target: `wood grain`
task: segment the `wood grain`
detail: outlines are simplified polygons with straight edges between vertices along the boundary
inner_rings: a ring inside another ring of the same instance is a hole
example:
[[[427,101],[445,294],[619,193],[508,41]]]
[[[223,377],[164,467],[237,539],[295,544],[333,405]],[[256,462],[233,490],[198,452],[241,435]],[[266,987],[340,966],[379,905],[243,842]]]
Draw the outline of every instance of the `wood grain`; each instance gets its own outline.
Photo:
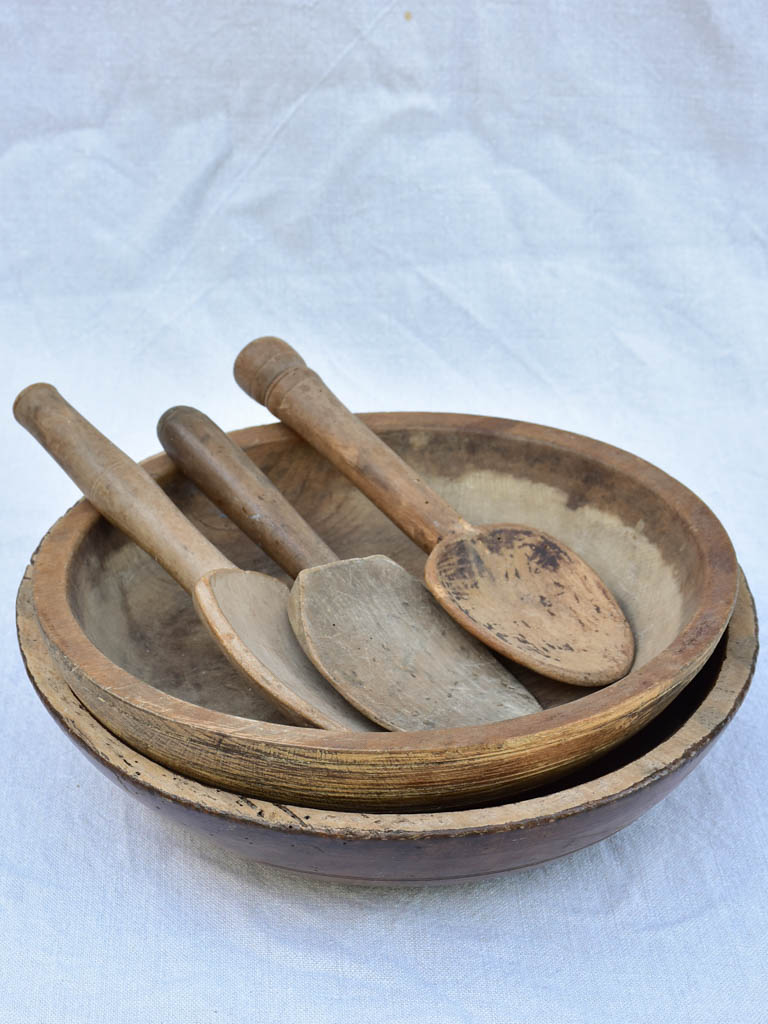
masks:
[[[177,406],[166,411],[158,421],[158,436],[166,451],[187,476],[194,481],[222,511],[262,548],[293,578],[303,569],[339,560],[337,556],[309,526],[263,472],[248,457],[211,419],[198,410],[185,406]]]
[[[321,379],[287,343],[278,338],[268,337],[253,342],[240,352],[233,370],[238,384],[282,421],[293,429],[342,472],[419,546],[429,553],[444,536],[472,529],[470,525],[416,472],[331,393]]]
[[[495,638],[495,649],[553,678],[577,686],[590,687],[610,683],[626,674],[634,657],[634,637],[625,616],[599,577],[572,551],[555,538],[526,527],[492,523],[467,535],[445,538],[430,555],[425,566],[425,582],[447,613],[477,638],[486,641],[489,633]]]
[[[251,538],[296,579],[288,603],[288,618],[302,649],[324,678],[356,709],[386,729],[411,730],[489,723],[540,711],[540,704],[481,643],[455,624],[432,598],[427,589],[399,564],[382,555],[340,561],[267,477],[207,415],[189,407],[177,407],[162,415],[157,429],[162,444],[177,466]],[[264,601],[253,609],[243,593],[239,610],[230,588],[243,586],[232,574],[218,574],[205,613],[210,622],[224,600],[237,638],[227,640],[228,648],[250,634],[249,616],[254,614],[261,630],[269,611]],[[289,692],[308,696],[296,663],[284,658],[275,663],[271,691],[279,686],[281,664]],[[247,642],[240,654],[246,667],[249,648]],[[290,637],[283,637],[282,648],[288,650]]]
[[[288,609],[289,620],[304,651],[325,678],[363,713],[388,729],[421,730],[496,722],[533,714],[542,709],[537,699],[483,645],[453,623],[420,582],[389,557],[374,555],[365,558],[340,561],[301,572],[292,589]]]
[[[197,582],[193,592],[194,603],[200,617],[231,664],[281,710],[288,720],[301,725],[311,724],[318,728],[334,730],[376,731],[376,725],[344,700],[308,660],[290,625],[287,603],[289,595],[283,583],[265,574],[232,569],[210,573]]]
[[[189,593],[201,577],[220,568],[233,569],[233,564],[209,540],[197,531],[148,474],[83,417],[50,384],[38,383],[25,388],[16,398],[13,409],[16,418],[52,456],[107,519],[130,536],[162,566]]]
[[[643,460],[602,443],[550,428],[482,417],[424,414],[376,414],[363,419],[454,504],[464,518],[500,522],[510,503],[570,546],[581,548],[628,611],[639,645],[630,675],[609,687],[589,693],[526,677],[525,683],[547,707],[536,715],[491,725],[408,733],[336,733],[292,727],[275,718],[265,722],[255,702],[249,708],[226,661],[209,649],[190,602],[142,552],[104,522],[85,501],[77,505],[52,527],[36,554],[33,585],[36,612],[58,669],[81,701],[113,732],[135,749],[170,767],[183,764],[200,781],[280,802],[373,811],[469,806],[508,800],[514,794],[546,784],[608,752],[647,724],[683,690],[710,656],[731,615],[738,581],[731,544],[716,516],[686,488]],[[423,568],[424,556],[338,472],[286,428],[279,425],[247,429],[232,436],[341,558],[384,553],[414,573]],[[272,563],[161,456],[144,466],[227,557],[248,569],[267,569]]]
[[[338,399],[290,346],[278,338],[268,337],[251,342],[238,354],[233,371],[240,386],[321,452],[414,541],[429,552],[424,583],[451,617],[485,644],[515,662],[563,682],[588,687],[602,686],[626,675],[634,657],[634,636],[620,605],[589,564],[560,540],[517,522],[483,526],[471,525]]]
[[[14,405],[15,415],[81,488],[93,505],[151,556],[192,596],[200,617],[233,666],[283,710],[291,720],[323,728],[371,730],[375,727],[339,696],[309,662],[295,638],[287,618],[288,591],[283,583],[263,574],[242,572],[190,523],[145,470],[114,445],[47,384],[33,384],[20,393]]]
[[[40,627],[32,596],[35,568],[30,568],[20,588],[17,603],[18,635],[26,667],[39,698],[68,737],[110,779],[158,815],[246,858],[317,878],[365,884],[438,884],[476,880],[561,857],[604,839],[635,820],[675,788],[702,759],[738,709],[748,689],[757,653],[757,624],[751,594],[743,580],[737,607],[718,649],[699,674],[665,711],[627,742],[558,786],[515,802],[458,811],[390,814],[330,811],[267,801],[214,788],[173,772],[136,752],[99,724],[67,686]],[[103,814],[118,814],[118,807],[105,800]],[[660,843],[666,824],[657,818]],[[50,779],[40,782],[44,789],[56,784]]]

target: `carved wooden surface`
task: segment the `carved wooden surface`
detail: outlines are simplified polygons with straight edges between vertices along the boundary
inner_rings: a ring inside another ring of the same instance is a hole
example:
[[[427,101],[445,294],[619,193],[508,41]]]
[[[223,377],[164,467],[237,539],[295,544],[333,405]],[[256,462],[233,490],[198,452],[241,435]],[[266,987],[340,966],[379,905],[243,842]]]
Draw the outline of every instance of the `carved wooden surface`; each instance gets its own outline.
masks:
[[[270,336],[249,343],[235,361],[235,377],[242,388],[322,453],[429,555],[424,581],[442,607],[465,629],[502,655],[549,677],[586,688],[610,683],[627,674],[634,656],[634,637],[622,609],[592,567],[561,541],[540,532],[538,522],[524,527],[516,509],[509,509],[509,521],[491,526],[472,525],[432,486],[358,418],[350,412],[286,342]]]
[[[495,722],[540,711],[540,704],[493,654],[452,620],[417,579],[390,558],[380,555],[341,561],[240,448],[204,413],[189,407],[177,407],[164,413],[158,424],[158,437],[176,465],[233,521],[296,580],[288,604],[288,617],[304,653],[334,689],[368,718],[388,729],[413,730]],[[210,583],[214,592],[206,618],[216,616],[224,603],[229,610],[227,621],[244,641],[251,633],[250,617],[254,615],[261,632],[253,640],[261,652],[261,670],[268,653],[257,644],[270,611],[263,601],[254,609],[246,591],[237,605],[236,594],[248,578],[219,573]],[[293,692],[312,698],[306,693],[301,664],[282,655],[275,664],[269,692],[275,692],[281,677]],[[291,637],[284,636],[279,649],[289,652]],[[277,635],[288,625],[281,620],[273,628]]]
[[[253,461],[206,415],[191,407],[177,406],[168,410],[160,417],[157,430],[160,441],[177,466],[236,524],[279,564],[289,576],[295,577],[302,569],[338,560],[337,556],[311,528]]]
[[[328,564],[302,572],[291,590],[288,615],[295,633],[312,663],[353,705],[387,728],[418,730],[487,723],[533,714],[541,710],[538,700],[479,641],[455,625],[420,582],[394,561],[380,554]]]
[[[624,741],[665,707],[707,660],[731,613],[736,579],[731,545],[717,520],[696,497],[656,468],[610,446],[549,428],[479,417],[430,414],[377,414],[364,419],[469,519],[500,522],[510,505],[586,556],[623,604],[638,640],[635,664],[627,678],[593,693],[527,676],[524,682],[546,707],[537,714],[492,725],[411,733],[352,734],[293,728],[241,683],[197,621],[191,602],[152,560],[101,519],[86,501],[77,505],[52,528],[36,555],[33,583],[36,608],[57,665],[76,694],[112,732],[165,765],[193,764],[196,778],[245,793],[297,803],[376,810],[468,805],[505,799],[517,792],[547,783]],[[414,573],[423,569],[424,555],[351,484],[283,426],[244,429],[233,435],[340,558],[384,553]],[[200,529],[235,563],[285,579],[284,574],[188,482],[175,475],[165,455],[144,464]]]
[[[379,814],[328,811],[264,801],[213,788],[168,770],[131,749],[99,724],[68,688],[41,630],[32,599],[31,569],[20,589],[17,606],[19,637],[27,669],[39,696],[64,731],[107,776],[158,813],[251,859],[318,877],[351,882],[411,884],[440,883],[481,878],[563,856],[601,840],[632,822],[671,791],[703,756],[737,710],[749,686],[757,651],[757,626],[752,598],[744,582],[730,626],[715,653],[692,683],[653,722],[607,756],[545,791],[511,803],[452,812]]]
[[[17,419],[59,463],[101,513],[156,560],[192,597],[203,622],[235,668],[296,722],[329,728],[369,731],[374,727],[332,689],[307,659],[294,636],[287,618],[288,591],[284,584],[264,574],[242,572],[196,529],[149,475],[82,416],[50,384],[32,384],[19,394],[13,407]]]
[[[484,640],[490,631],[498,640],[497,649],[556,680],[586,687],[612,682],[626,674],[634,657],[634,637],[623,613],[598,576],[558,540],[526,527],[494,524],[458,537],[447,537],[430,556],[425,567],[425,580],[430,590],[453,617],[470,632]],[[525,660],[518,655],[522,648],[526,653]]]

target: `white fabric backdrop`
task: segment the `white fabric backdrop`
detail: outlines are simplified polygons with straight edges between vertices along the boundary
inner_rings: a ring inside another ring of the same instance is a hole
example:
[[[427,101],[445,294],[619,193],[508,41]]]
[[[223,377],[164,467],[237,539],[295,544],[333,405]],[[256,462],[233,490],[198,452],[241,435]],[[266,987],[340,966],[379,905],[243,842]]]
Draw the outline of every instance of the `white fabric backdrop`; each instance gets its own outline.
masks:
[[[377,3],[372,0],[190,3],[173,0],[114,0],[108,3],[6,0],[0,12],[0,312],[2,355],[2,653],[0,907],[0,1020],[11,1022],[359,1021],[490,1022],[763,1022],[766,1018],[766,672],[760,667],[747,702],[708,758],[666,801],[617,837],[557,863],[480,884],[431,890],[352,888],[305,881],[237,859],[145,811],[93,769],[52,723],[28,685],[15,644],[11,603],[26,560],[46,528],[76,497],[75,487],[10,418],[11,398],[27,382],[46,378],[136,458],[157,450],[156,418],[171,403],[197,404],[229,429],[269,419],[232,383],[231,363],[242,343],[263,332],[285,335],[355,410],[431,409],[507,415],[572,429],[633,450],[678,477],[710,503],[731,534],[761,608],[768,598],[765,555],[768,201],[768,32],[762,3],[643,2]]]

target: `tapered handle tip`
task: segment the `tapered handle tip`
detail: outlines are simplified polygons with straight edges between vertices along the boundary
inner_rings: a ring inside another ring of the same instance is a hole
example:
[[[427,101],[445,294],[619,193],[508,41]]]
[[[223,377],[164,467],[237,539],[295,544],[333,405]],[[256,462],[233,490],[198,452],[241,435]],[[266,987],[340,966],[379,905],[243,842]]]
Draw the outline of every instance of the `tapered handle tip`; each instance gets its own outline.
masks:
[[[268,405],[269,392],[274,383],[288,370],[307,366],[300,355],[287,343],[277,337],[263,337],[249,343],[239,354],[234,365],[234,375],[237,382],[244,391],[261,404]]]

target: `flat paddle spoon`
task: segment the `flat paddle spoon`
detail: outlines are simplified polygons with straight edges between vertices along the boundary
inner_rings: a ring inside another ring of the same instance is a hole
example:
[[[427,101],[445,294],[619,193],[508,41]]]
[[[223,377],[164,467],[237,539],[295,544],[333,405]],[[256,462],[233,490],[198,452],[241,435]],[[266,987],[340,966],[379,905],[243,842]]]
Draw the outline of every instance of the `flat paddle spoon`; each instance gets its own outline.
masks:
[[[380,555],[341,560],[308,525],[272,482],[222,430],[200,411],[184,406],[167,410],[158,423],[158,436],[169,455],[214,503],[296,580],[289,599],[288,616],[304,651],[321,673],[347,700],[367,716],[390,730],[414,730],[496,722],[540,711],[539,703],[498,661],[486,647],[455,624],[437,604],[423,584],[390,558]]]
[[[236,360],[234,371],[239,386],[322,453],[414,541],[430,554],[425,567],[425,583],[437,600],[460,625],[503,655],[544,675],[571,684],[594,687],[614,681],[627,673],[634,657],[634,637],[624,614],[599,577],[580,557],[556,539],[529,526],[504,524],[472,526],[435,492],[396,453],[351,413],[287,343],[277,338],[263,338],[246,345]]]
[[[339,696],[306,658],[291,629],[287,613],[288,588],[282,582],[262,573],[240,570],[203,536],[187,519],[149,474],[93,427],[49,384],[37,383],[20,392],[14,405],[14,414],[72,478],[95,507],[163,566],[174,579],[192,595],[198,614],[231,662],[293,720],[332,730],[373,731],[376,727]]]

